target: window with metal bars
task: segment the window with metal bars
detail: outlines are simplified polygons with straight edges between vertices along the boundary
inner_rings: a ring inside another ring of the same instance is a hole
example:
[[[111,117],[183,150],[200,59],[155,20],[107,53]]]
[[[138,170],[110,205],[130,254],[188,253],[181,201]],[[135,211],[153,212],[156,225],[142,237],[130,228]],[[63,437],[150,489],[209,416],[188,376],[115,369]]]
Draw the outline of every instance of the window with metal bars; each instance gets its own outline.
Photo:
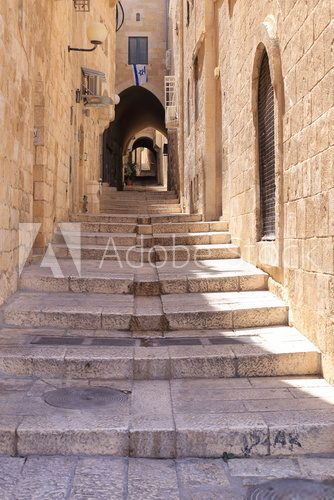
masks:
[[[265,51],[262,59],[259,76],[258,99],[258,122],[259,156],[260,190],[261,216],[261,240],[274,240],[276,235],[276,213],[275,209],[276,201],[275,158],[275,121],[274,98],[274,91],[271,79],[269,61],[267,52]]]
[[[148,64],[148,37],[129,37],[129,41],[128,62],[131,65],[140,64],[144,65]]]

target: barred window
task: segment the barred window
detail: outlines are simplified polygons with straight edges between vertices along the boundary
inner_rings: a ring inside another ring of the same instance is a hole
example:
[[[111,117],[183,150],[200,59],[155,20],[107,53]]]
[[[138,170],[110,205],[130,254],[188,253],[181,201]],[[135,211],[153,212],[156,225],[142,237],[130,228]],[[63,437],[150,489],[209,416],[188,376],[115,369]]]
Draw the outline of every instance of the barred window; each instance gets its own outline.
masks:
[[[274,91],[271,79],[269,61],[267,52],[265,51],[262,59],[259,76],[258,99],[258,126],[259,148],[260,197],[261,209],[261,238],[264,240],[274,240],[276,233],[276,214],[275,209],[276,201],[275,197],[276,191],[275,168],[275,122],[274,99]]]
[[[129,37],[129,45],[128,62],[130,65],[143,64],[143,65],[148,64],[148,37]]]

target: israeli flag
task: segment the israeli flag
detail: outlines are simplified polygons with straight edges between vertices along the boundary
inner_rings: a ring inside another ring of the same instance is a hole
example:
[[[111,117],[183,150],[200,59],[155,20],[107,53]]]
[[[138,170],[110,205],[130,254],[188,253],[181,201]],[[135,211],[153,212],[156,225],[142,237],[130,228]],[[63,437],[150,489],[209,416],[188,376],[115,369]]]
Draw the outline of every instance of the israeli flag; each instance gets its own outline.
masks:
[[[145,65],[133,65],[133,69],[135,85],[139,86],[143,85],[148,82],[148,75],[147,66]]]

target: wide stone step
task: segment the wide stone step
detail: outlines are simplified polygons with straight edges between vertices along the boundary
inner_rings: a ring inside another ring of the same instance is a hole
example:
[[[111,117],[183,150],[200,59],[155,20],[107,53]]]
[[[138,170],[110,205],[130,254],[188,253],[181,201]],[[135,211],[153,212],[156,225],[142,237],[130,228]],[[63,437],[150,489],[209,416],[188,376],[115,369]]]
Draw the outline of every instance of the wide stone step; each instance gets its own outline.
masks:
[[[133,224],[123,223],[115,223],[93,222],[80,222],[80,231],[90,233],[94,232],[99,233],[119,233],[136,234],[138,226],[137,223]]]
[[[59,244],[69,243],[69,245],[75,244],[80,245],[99,245],[132,246],[136,246],[150,248],[153,246],[192,245],[228,244],[232,241],[230,234],[226,232],[190,233],[186,233],[146,235],[138,235],[134,233],[115,233],[91,232],[83,231],[81,227],[77,227],[77,232],[61,231],[57,231],[54,236],[54,243]]]
[[[221,378],[318,374],[321,372],[320,354],[316,347],[296,330],[288,327],[279,327],[233,330],[150,332],[130,332],[103,330],[90,331],[37,328],[21,328],[1,328],[0,333],[1,347],[0,356],[0,372],[21,375],[32,375],[51,378],[58,377],[78,379],[129,379],[144,380],[186,378]]]
[[[334,442],[334,389],[321,378],[313,377],[301,377],[254,378],[156,381],[134,381],[130,383],[114,380],[76,383],[70,379],[65,382],[61,379],[50,382],[27,377],[19,379],[21,390],[15,390],[16,378],[2,378],[1,383],[6,389],[6,399],[0,407],[0,454],[26,456],[31,455],[108,455],[158,458],[193,457],[220,458],[225,455],[240,458],[248,458],[272,456],[292,457],[315,453],[320,454],[332,453]],[[73,389],[73,395],[80,389],[93,389],[90,396],[94,398],[94,387],[102,386],[120,391],[106,406],[94,407],[92,401],[90,409],[65,409],[52,407],[45,402],[45,395],[62,387]]]
[[[4,319],[7,324],[21,326],[45,326],[71,328],[81,328],[85,330],[104,329],[113,329],[139,331],[150,331],[208,329],[225,328],[230,329],[266,326],[286,325],[288,321],[288,308],[282,301],[269,292],[257,291],[255,292],[234,292],[190,294],[174,294],[157,297],[137,297],[115,294],[111,297],[102,294],[58,293],[20,292],[14,295],[4,310]]]
[[[146,202],[147,204],[154,203],[167,204],[171,203],[178,204],[180,199],[174,194],[166,196],[161,194],[154,196],[152,195],[144,197],[138,196],[128,195],[126,196],[122,193],[121,195],[117,195],[113,194],[101,198],[101,201],[105,203],[116,203],[122,205],[128,203],[133,204],[136,202],[144,205]]]
[[[85,260],[81,262],[78,269],[70,259],[58,259],[56,269],[42,266],[41,262],[31,265],[24,270],[20,279],[20,287],[29,290],[49,292],[61,292],[117,294],[133,294],[143,296],[155,296],[165,294],[171,294],[263,290],[267,290],[268,275],[243,261],[238,259],[217,261],[179,262],[177,266],[167,261],[164,266],[158,268],[153,264],[144,264],[137,268],[126,262],[111,262],[107,260],[103,262]]]
[[[137,213],[162,213],[179,213],[180,207],[179,205],[150,205],[144,204],[146,205],[134,204],[133,206],[126,204],[122,205],[108,204],[109,205],[104,204],[101,210],[109,212],[114,211],[121,213],[130,213],[128,212]]]
[[[236,292],[185,294],[178,294],[164,295],[161,297],[164,313],[170,329],[180,330],[185,329],[244,328],[253,327],[283,325],[287,324],[288,320],[288,307],[279,299],[269,292],[263,291],[255,291],[253,292]]]
[[[132,224],[146,224],[175,223],[202,222],[202,216],[197,214],[177,214],[155,215],[150,216],[146,215],[142,216],[138,215],[122,214],[108,214],[104,213],[98,214],[72,214],[69,219],[73,222],[81,222],[106,223],[117,224],[121,223]]]
[[[202,221],[202,215],[198,214],[181,214],[177,215],[152,215],[150,219],[151,224],[170,223],[179,223],[198,222]]]
[[[70,218],[71,222],[76,222],[85,223],[83,222],[91,223],[114,224],[132,224],[136,225],[138,221],[138,215],[115,215],[113,216],[109,214],[100,213],[102,214],[95,214],[83,213],[81,214],[71,214]]]
[[[129,214],[130,215],[134,213],[138,214],[138,216],[149,215],[174,215],[181,214],[182,210],[181,209],[155,210],[136,210],[130,209],[132,210],[114,209],[105,209],[104,212],[108,214],[115,215]]]
[[[228,223],[221,221],[215,221],[213,222],[208,222],[186,223],[172,223],[174,222],[166,223],[154,223],[152,226],[152,231],[154,234],[169,233],[191,233],[214,232],[228,232]]]
[[[179,233],[157,234],[153,234],[153,244],[156,245],[166,246],[170,246],[174,244],[179,245],[199,245],[222,244],[227,244],[231,243],[231,235],[226,232],[198,232],[194,233]]]
[[[77,253],[80,252],[80,258],[84,260],[97,260],[102,261],[105,259],[117,261],[117,260],[134,262],[139,263],[152,263],[159,262],[159,266],[162,267],[164,263],[172,261],[179,262],[219,259],[227,259],[240,258],[240,249],[237,245],[229,244],[195,245],[184,245],[168,246],[164,247],[160,246],[154,246],[150,248],[144,248],[140,245],[135,246],[121,246],[113,243],[112,238],[108,242],[102,245],[70,244],[54,243],[52,246],[54,253],[57,258],[72,258],[73,252]]]
[[[105,246],[109,244],[114,244],[117,246],[137,246],[137,235],[133,233],[114,233],[92,232],[88,232],[79,230],[83,228],[77,228],[79,229],[76,233],[63,231],[56,232],[54,236],[54,244],[64,244],[67,242],[71,242],[68,244],[84,245],[101,245]]]
[[[110,197],[111,196],[121,199],[136,198],[142,199],[159,198],[177,197],[177,195],[175,191],[145,191],[147,192],[131,191],[124,190],[122,191],[115,191],[110,193]]]
[[[240,258],[240,250],[239,246],[231,244],[213,244],[209,245],[173,246],[167,246],[163,248],[159,247],[155,249],[156,258],[157,262],[174,261],[178,262],[181,261],[185,262],[190,260],[193,261],[220,259],[227,259]]]

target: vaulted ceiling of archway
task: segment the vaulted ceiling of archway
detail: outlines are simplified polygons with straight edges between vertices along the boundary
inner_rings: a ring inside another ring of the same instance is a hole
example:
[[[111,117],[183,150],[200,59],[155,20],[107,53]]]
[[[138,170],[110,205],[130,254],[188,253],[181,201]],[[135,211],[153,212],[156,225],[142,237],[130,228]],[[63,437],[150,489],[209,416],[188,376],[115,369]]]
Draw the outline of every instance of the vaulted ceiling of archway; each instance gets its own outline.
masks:
[[[147,137],[139,137],[134,143],[132,147],[133,150],[138,148],[143,147],[148,149],[152,151],[154,151],[154,146],[153,141],[151,138]]]
[[[121,146],[124,146],[131,136],[133,136],[138,132],[148,127],[154,128],[160,131],[161,133],[166,134],[165,121],[165,111],[159,99],[153,93],[142,87],[134,86],[127,89],[120,94],[120,103],[116,108],[116,113],[115,120],[111,125],[112,134]]]

